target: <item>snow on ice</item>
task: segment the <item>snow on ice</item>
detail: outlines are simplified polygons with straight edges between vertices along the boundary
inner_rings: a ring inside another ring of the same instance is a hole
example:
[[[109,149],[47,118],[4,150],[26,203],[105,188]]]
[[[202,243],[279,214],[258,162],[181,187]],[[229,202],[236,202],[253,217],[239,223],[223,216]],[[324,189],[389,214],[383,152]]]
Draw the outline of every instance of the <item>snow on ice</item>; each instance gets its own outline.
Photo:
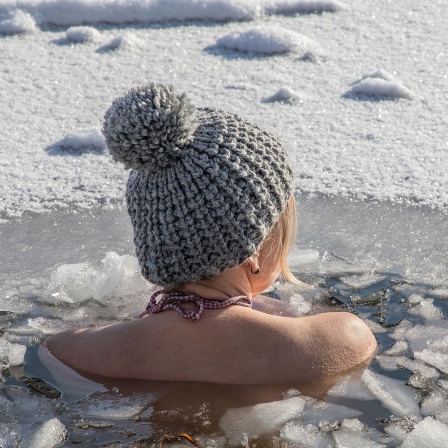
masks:
[[[317,44],[307,37],[292,30],[272,26],[268,27],[258,27],[239,32],[239,31],[232,32],[222,37],[217,40],[217,45],[224,48],[239,51],[267,55],[283,54],[293,52],[300,52],[301,56],[307,53],[312,53],[313,49],[318,48]]]

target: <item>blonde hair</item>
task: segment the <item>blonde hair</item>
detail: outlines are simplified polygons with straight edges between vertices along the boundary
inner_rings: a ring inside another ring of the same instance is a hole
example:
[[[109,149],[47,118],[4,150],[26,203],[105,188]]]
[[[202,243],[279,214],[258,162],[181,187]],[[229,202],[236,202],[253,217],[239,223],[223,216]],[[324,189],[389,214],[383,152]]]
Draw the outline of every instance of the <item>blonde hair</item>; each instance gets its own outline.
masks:
[[[278,220],[271,232],[269,238],[271,238],[277,242],[277,250],[274,256],[278,257],[278,261],[280,265],[281,273],[284,280],[294,284],[300,284],[300,282],[292,273],[289,268],[287,261],[287,257],[293,246],[297,236],[298,224],[296,202],[294,196],[291,196],[284,211],[280,215]]]

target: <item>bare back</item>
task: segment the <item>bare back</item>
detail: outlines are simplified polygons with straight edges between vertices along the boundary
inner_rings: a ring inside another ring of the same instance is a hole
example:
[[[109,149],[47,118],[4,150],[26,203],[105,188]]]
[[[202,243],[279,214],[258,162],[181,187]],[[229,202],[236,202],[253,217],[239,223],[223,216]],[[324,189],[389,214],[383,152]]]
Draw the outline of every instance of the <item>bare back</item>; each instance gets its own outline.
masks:
[[[153,380],[200,381],[233,384],[278,384],[327,377],[347,370],[361,363],[371,356],[376,346],[374,337],[362,321],[349,313],[326,313],[313,316],[297,318],[277,316],[237,306],[219,310],[207,310],[198,322],[192,322],[182,318],[173,310],[127,322],[94,329],[72,330],[51,337],[47,342],[47,346],[54,356],[75,369],[104,376]]]

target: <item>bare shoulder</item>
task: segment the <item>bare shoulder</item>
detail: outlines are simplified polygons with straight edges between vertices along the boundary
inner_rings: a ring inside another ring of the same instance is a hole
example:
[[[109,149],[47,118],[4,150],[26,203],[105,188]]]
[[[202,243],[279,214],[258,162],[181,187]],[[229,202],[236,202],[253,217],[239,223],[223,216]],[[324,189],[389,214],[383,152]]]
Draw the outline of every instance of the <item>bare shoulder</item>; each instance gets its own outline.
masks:
[[[325,377],[345,371],[365,361],[375,349],[376,341],[367,326],[357,317],[347,313],[328,313],[299,318],[275,316],[244,308],[234,307],[224,310],[214,310],[203,315],[199,322],[191,322],[183,319],[174,311],[99,328],[68,331],[54,336],[47,341],[47,346],[54,356],[76,369],[106,376],[166,380],[206,381],[239,384],[269,384],[299,381]]]

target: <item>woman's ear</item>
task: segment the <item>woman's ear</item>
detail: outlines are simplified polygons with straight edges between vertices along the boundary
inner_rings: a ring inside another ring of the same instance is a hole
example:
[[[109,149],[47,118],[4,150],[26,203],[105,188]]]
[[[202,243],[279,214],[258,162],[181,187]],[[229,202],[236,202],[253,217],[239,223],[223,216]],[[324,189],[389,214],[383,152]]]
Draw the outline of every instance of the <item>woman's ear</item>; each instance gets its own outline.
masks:
[[[259,261],[259,252],[256,252],[250,257],[246,260],[245,265],[247,265],[250,270],[251,274],[255,275],[259,273],[260,272]]]

